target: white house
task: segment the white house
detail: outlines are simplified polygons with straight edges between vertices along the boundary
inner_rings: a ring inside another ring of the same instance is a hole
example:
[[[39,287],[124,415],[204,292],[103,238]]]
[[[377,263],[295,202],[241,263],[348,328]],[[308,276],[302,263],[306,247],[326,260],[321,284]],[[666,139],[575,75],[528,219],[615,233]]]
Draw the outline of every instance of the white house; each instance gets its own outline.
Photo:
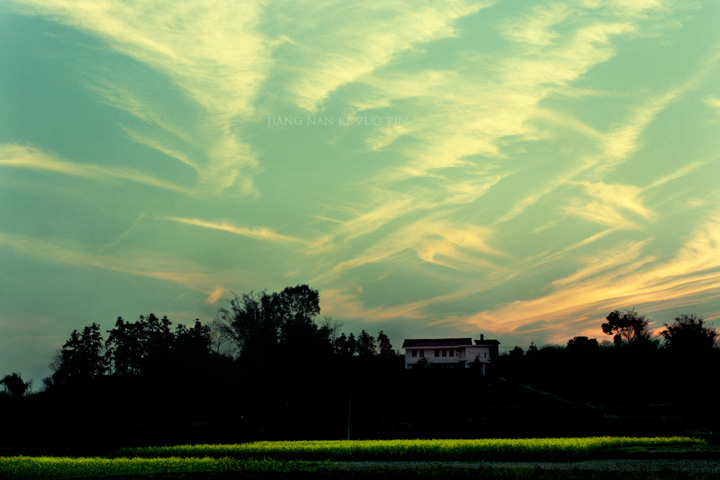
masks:
[[[409,339],[405,339],[402,347],[405,351],[405,368],[409,369],[428,364],[451,368],[479,368],[484,375],[488,364],[497,356],[499,341],[495,340],[486,340],[482,334],[479,339],[474,341],[470,338]]]

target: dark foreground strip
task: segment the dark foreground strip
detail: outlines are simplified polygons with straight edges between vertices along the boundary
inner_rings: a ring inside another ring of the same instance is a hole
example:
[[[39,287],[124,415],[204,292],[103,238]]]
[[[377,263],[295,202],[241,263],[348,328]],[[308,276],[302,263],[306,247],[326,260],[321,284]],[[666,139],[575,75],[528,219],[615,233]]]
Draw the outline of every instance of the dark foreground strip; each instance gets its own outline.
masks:
[[[305,468],[293,471],[275,472],[270,471],[176,474],[168,475],[107,477],[107,480],[173,480],[177,479],[190,480],[346,480],[424,479],[481,480],[685,480],[720,480],[720,462],[709,460],[602,460],[597,461],[558,463],[542,462],[335,462],[309,462]]]

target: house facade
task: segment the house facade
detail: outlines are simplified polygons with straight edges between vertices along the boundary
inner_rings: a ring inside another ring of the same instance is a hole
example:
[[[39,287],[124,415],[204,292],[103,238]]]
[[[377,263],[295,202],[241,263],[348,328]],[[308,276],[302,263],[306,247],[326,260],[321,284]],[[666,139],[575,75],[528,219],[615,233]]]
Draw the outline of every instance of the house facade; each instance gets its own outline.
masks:
[[[485,339],[483,334],[475,342],[470,338],[405,339],[402,346],[405,352],[405,369],[417,368],[429,364],[440,367],[453,368],[479,368],[484,375],[488,366],[498,353],[500,341]]]

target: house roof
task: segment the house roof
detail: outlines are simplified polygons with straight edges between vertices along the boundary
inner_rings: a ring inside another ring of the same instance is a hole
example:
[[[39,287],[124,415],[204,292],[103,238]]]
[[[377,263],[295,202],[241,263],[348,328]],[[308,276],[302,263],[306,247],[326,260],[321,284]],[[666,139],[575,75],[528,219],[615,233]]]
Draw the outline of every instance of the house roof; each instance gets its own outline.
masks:
[[[405,339],[401,348],[418,347],[444,347],[467,346],[472,345],[472,338],[440,338],[436,339]]]

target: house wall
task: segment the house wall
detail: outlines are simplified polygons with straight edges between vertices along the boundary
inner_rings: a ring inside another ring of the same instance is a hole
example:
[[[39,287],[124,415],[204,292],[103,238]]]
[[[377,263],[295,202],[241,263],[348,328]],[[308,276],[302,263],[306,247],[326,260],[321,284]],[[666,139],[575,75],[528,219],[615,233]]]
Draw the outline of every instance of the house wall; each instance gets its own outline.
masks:
[[[419,352],[423,351],[425,357],[429,363],[440,364],[456,364],[462,361],[467,361],[467,356],[465,352],[465,348],[475,348],[473,347],[464,347],[449,347],[429,348],[407,347],[405,350],[405,362],[406,368],[412,368],[412,365],[416,364],[422,357]],[[415,357],[411,356],[413,351],[418,352]],[[438,356],[434,356],[437,349]],[[472,359],[475,358],[473,353]],[[443,356],[443,352],[445,352],[445,356]]]
[[[432,351],[427,351],[427,349],[421,348],[406,348],[405,355],[405,364],[406,368],[410,368],[422,358],[423,358],[419,352],[423,351],[426,359],[427,357],[429,362],[430,360],[429,356],[432,356]],[[412,355],[412,351],[418,352],[414,358]]]
[[[465,359],[467,363],[471,363],[475,361],[476,355],[481,363],[490,363],[490,347],[486,346],[466,346],[466,352]]]

